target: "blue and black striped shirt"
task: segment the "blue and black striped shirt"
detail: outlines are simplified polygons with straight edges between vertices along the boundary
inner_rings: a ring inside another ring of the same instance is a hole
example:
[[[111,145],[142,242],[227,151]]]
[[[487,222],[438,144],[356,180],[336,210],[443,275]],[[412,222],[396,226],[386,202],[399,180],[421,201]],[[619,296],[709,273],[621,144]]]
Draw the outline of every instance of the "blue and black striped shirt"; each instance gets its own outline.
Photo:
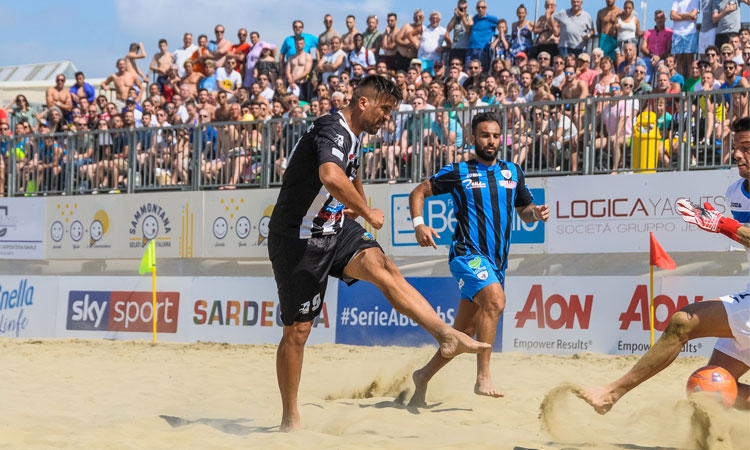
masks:
[[[521,168],[513,163],[499,160],[491,166],[487,166],[473,159],[467,162],[454,163],[444,167],[430,179],[434,196],[450,192],[454,202],[454,213],[457,221],[449,256],[449,261],[455,257],[470,254],[482,255],[495,264],[495,270],[503,271],[507,266],[507,256],[510,244],[510,237],[515,208],[527,206],[533,202],[533,197],[525,183],[525,177]]]

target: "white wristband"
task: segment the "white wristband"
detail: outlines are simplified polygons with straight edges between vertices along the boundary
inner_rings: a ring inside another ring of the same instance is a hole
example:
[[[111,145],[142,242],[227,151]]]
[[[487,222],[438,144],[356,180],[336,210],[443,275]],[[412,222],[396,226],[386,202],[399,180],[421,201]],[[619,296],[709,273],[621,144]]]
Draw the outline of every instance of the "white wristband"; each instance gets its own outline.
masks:
[[[536,210],[535,208],[532,208],[532,215],[535,220],[539,221],[540,219],[541,218],[537,217]]]
[[[422,216],[417,216],[413,218],[412,219],[412,224],[414,229],[421,225],[424,225],[424,220]]]

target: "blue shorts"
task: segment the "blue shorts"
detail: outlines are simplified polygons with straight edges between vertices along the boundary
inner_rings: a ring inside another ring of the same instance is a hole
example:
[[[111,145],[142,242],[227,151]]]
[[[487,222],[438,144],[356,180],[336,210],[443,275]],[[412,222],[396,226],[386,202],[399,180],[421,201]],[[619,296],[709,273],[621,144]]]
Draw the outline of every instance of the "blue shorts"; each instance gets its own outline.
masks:
[[[693,33],[686,36],[680,36],[676,34],[673,34],[672,41],[672,55],[683,54],[696,54],[698,47],[698,33]]]
[[[451,272],[458,285],[461,292],[461,298],[473,301],[474,296],[485,287],[494,283],[500,283],[502,287],[504,284],[504,272],[496,270],[490,263],[486,257],[475,255],[465,255],[456,257],[450,261],[449,266]]]

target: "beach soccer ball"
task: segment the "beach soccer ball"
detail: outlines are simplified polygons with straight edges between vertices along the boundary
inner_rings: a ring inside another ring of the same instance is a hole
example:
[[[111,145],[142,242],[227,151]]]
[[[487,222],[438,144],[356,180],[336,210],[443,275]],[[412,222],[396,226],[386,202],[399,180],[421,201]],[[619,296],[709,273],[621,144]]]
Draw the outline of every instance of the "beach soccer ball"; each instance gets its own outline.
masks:
[[[698,369],[689,376],[686,389],[688,396],[697,392],[711,392],[716,394],[716,398],[727,407],[731,407],[735,402],[737,395],[737,385],[735,380],[731,374],[724,368],[717,366],[706,366]]]

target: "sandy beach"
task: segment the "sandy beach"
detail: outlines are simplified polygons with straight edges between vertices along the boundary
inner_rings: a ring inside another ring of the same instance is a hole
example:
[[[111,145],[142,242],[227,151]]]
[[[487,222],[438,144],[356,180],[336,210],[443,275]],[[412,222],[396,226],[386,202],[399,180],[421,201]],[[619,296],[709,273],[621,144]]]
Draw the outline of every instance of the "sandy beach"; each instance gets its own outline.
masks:
[[[457,358],[435,377],[427,393],[428,408],[416,410],[403,406],[413,390],[410,373],[429,359],[435,348],[369,347],[318,344],[307,349],[300,394],[303,429],[291,434],[279,433],[280,404],[275,375],[275,346],[158,343],[91,340],[1,340],[0,349],[4,370],[0,401],[0,449],[218,449],[241,448],[284,449],[576,449],[699,449],[695,435],[703,433],[710,449],[750,449],[750,413],[699,404],[700,415],[693,415],[696,406],[685,399],[684,383],[690,373],[707,362],[702,358],[683,358],[627,396],[606,416],[599,416],[565,389],[564,383],[599,384],[621,375],[637,358],[583,354],[567,357],[500,352],[493,355],[493,377],[506,396],[497,400],[474,395],[475,358],[466,354]]]

